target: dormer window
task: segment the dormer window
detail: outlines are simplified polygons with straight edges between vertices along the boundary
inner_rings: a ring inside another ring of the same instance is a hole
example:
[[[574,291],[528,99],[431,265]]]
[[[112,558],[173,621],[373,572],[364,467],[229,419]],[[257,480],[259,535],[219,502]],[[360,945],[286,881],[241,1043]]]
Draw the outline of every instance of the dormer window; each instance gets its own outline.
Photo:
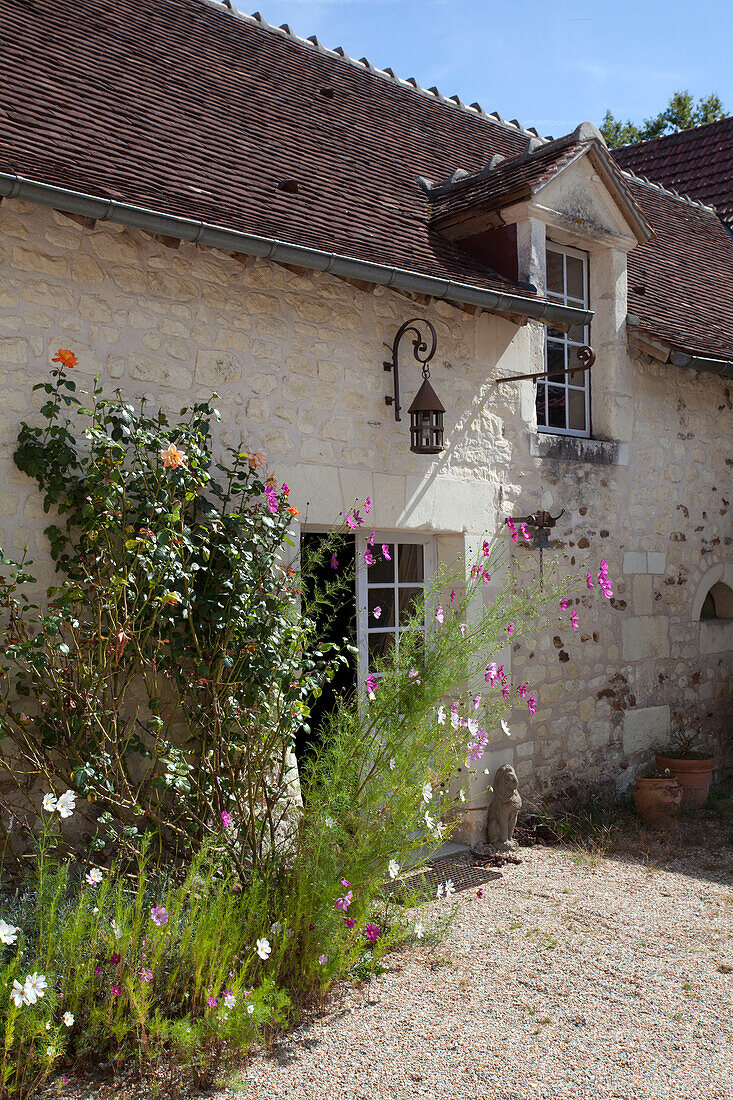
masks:
[[[542,432],[585,437],[590,436],[590,400],[589,373],[581,370],[574,374],[558,373],[538,380],[536,398],[538,431]],[[547,242],[546,247],[546,298],[568,306],[587,309],[589,305],[588,284],[588,254],[580,250]],[[575,326],[565,333],[555,329],[547,329],[545,344],[545,370],[562,372],[578,364],[577,349],[590,343],[590,326]]]

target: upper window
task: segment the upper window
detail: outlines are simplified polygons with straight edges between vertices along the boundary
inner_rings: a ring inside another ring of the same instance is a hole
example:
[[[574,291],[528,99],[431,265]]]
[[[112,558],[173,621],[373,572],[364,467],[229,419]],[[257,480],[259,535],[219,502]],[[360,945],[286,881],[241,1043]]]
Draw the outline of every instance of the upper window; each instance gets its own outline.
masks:
[[[387,655],[399,647],[400,630],[406,625],[435,570],[434,539],[430,536],[415,535],[400,537],[376,533],[373,547],[363,533],[357,544],[357,601],[358,605],[357,630],[362,677],[374,669],[374,660]],[[368,567],[364,560],[364,552],[368,547],[375,561]]]
[[[538,431],[586,437],[590,434],[590,398],[589,373],[582,370],[575,374],[561,373],[537,380],[536,398]],[[571,307],[588,308],[588,253],[548,242],[546,248],[546,285],[548,298]],[[545,343],[545,370],[561,372],[580,364],[577,358],[577,349],[589,343],[589,326],[572,326],[568,333],[548,328]]]

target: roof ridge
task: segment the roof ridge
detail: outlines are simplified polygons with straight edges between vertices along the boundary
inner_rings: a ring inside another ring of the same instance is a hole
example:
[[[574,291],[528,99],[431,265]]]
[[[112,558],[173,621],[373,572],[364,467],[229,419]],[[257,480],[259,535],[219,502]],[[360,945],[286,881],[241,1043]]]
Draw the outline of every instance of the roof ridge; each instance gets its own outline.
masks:
[[[617,165],[621,174],[637,181],[645,184],[680,201],[692,206],[707,210],[717,215],[717,212],[715,207],[693,198],[686,194],[682,194],[655,181],[651,180],[644,176],[638,174],[627,168],[623,168],[619,165]]]
[[[271,24],[258,12],[248,14],[233,7],[232,0],[204,0],[219,10],[224,8],[233,16],[272,32],[291,39],[300,45],[337,58],[373,75],[411,89],[428,99],[446,104],[463,112],[496,124],[511,132],[519,133],[538,140],[544,144],[554,139],[541,136],[533,127],[525,128],[516,120],[506,120],[497,112],[487,113],[477,102],[467,105],[457,95],[446,97],[435,87],[426,90],[412,77],[404,79],[398,76],[390,66],[383,70],[373,65],[367,58],[354,59],[340,46],[329,49],[322,44],[316,35],[305,38],[293,32],[288,24],[277,26]]]
[[[652,138],[648,138],[635,142],[630,142],[618,147],[618,151],[633,149],[643,145],[648,145],[656,142],[660,142],[672,138],[677,138],[688,135],[692,135],[705,128],[717,125],[726,122],[733,123],[733,114],[708,122],[700,123],[695,126],[681,128],[666,134],[661,134]],[[222,0],[225,4],[228,0]]]

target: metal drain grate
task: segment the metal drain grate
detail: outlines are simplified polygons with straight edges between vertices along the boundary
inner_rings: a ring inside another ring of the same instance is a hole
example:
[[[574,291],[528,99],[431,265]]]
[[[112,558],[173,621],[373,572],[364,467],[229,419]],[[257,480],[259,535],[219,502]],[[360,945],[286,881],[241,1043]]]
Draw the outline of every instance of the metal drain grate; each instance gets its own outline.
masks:
[[[503,878],[501,873],[467,853],[432,861],[429,866],[404,877],[388,886],[387,892],[398,901],[412,900],[416,903],[436,897],[437,888],[450,878],[457,893],[468,890],[474,890],[492,881]]]

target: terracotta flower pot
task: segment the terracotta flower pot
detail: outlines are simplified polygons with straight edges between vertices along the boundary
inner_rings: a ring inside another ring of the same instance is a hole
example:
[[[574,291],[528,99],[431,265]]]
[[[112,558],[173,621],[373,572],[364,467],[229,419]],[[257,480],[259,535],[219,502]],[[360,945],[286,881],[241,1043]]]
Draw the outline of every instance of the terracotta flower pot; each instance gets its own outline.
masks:
[[[683,791],[682,786],[675,777],[653,778],[638,777],[636,781],[632,794],[638,812],[645,824],[653,828],[663,829],[671,827],[682,805]]]
[[[715,765],[715,758],[695,759],[690,758],[684,759],[664,756],[657,754],[655,758],[657,768],[662,772],[669,771],[670,775],[678,779],[683,789],[683,806],[692,809],[699,809],[703,807],[707,799],[711,783],[712,775]]]

